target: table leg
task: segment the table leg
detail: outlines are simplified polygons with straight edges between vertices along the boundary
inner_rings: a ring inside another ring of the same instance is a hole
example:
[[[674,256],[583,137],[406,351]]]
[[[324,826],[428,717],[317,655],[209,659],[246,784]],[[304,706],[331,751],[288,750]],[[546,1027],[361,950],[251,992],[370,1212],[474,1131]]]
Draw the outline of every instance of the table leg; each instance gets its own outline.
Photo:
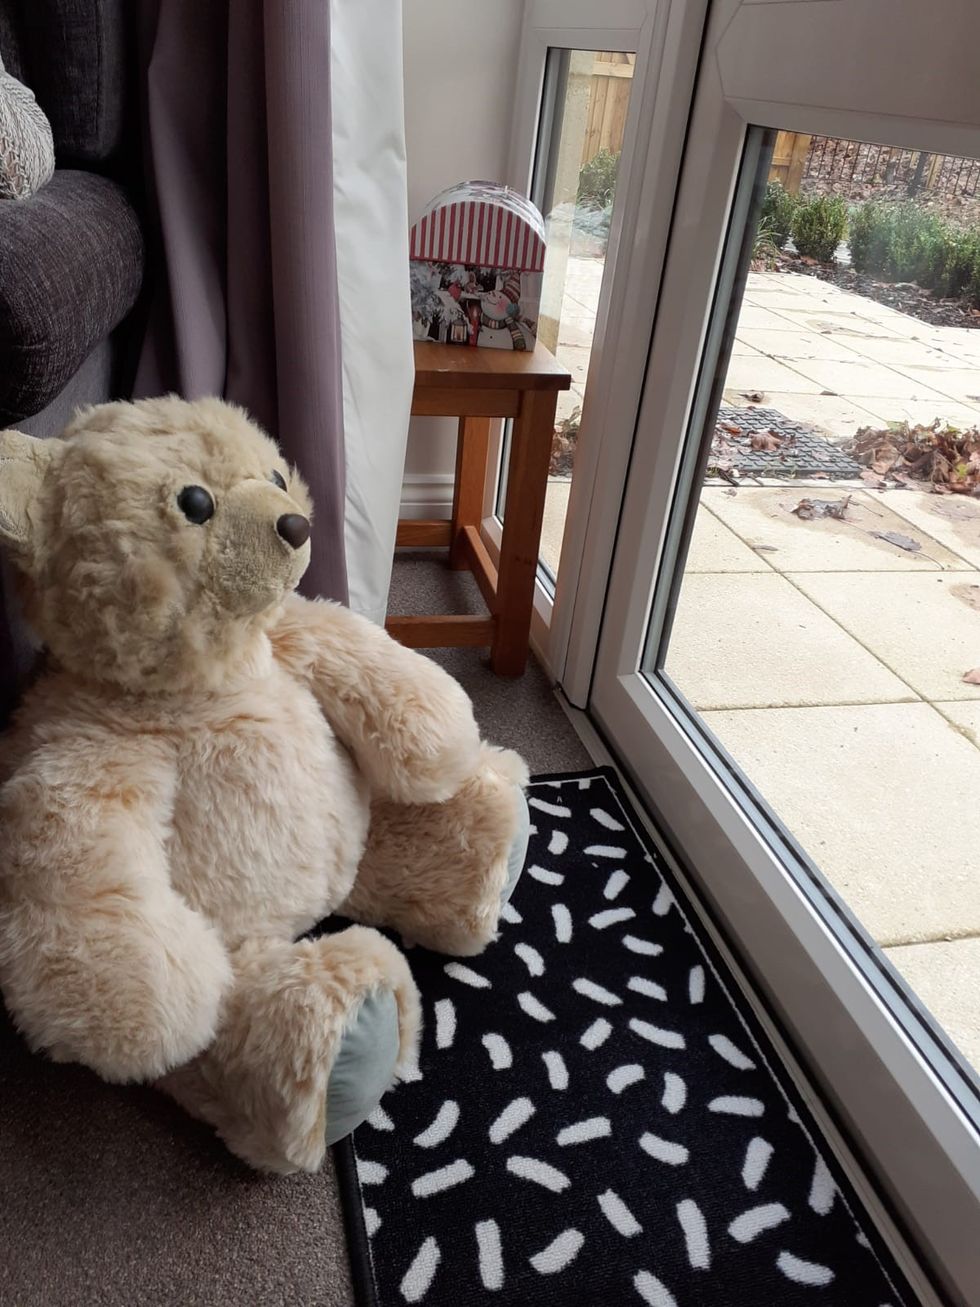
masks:
[[[491,419],[483,417],[462,417],[459,422],[456,456],[456,463],[449,565],[453,570],[461,570],[468,566],[462,544],[463,528],[468,525],[479,527],[483,514]]]
[[[525,671],[551,449],[554,433],[557,393],[543,391],[525,391],[519,415],[514,421],[508,467],[507,493],[501,541],[497,591],[497,624],[491,652],[491,668],[500,675],[519,676]]]

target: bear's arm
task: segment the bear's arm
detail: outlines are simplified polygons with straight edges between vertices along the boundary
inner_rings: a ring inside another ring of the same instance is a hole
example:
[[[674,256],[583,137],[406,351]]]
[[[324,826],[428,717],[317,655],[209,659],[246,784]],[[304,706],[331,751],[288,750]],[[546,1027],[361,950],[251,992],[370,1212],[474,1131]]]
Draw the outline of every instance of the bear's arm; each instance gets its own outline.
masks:
[[[214,1038],[221,1000],[231,980],[230,962],[214,929],[171,887],[165,844],[176,772],[168,745],[158,739],[123,740],[90,728],[77,732],[49,730],[44,741],[26,752],[0,791],[0,989],[15,1021],[34,1049],[45,1049],[55,1060],[81,1062],[111,1081],[154,1079],[201,1052]]]
[[[377,625],[337,604],[290,596],[270,637],[277,657],[292,673],[309,685],[330,725],[352,754],[376,795],[402,803],[441,802],[453,796],[478,767],[480,740],[470,701],[460,686],[434,662],[394,641]]]

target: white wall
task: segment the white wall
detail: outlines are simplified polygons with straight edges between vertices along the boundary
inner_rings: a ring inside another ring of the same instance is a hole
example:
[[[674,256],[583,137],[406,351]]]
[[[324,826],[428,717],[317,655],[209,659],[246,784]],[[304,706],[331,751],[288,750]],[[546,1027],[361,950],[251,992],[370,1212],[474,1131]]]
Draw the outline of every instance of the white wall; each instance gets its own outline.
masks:
[[[505,180],[524,0],[406,0],[404,11],[404,66],[409,218],[413,223],[426,203],[443,188],[468,179]],[[410,429],[403,500],[403,515],[427,516],[433,509],[433,499],[451,498],[455,424],[446,419],[413,419]]]

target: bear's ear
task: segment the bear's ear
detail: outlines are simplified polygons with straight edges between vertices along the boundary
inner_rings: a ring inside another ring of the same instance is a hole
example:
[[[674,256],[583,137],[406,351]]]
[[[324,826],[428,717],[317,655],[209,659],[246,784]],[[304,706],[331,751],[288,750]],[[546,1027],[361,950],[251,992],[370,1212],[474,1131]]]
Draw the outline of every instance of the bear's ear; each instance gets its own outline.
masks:
[[[47,442],[12,430],[0,431],[0,543],[8,545],[17,553],[31,553],[40,489],[53,452],[54,442]]]

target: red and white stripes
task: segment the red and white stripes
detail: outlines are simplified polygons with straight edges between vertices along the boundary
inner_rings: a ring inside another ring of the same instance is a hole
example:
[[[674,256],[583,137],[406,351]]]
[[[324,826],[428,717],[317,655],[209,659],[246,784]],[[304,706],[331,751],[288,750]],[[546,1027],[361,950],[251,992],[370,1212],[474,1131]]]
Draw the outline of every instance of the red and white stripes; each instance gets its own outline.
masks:
[[[436,202],[411,229],[410,254],[413,259],[435,260],[481,267],[514,269],[526,272],[540,272],[543,267],[545,246],[541,235],[528,220],[506,202],[458,200],[450,202]]]

